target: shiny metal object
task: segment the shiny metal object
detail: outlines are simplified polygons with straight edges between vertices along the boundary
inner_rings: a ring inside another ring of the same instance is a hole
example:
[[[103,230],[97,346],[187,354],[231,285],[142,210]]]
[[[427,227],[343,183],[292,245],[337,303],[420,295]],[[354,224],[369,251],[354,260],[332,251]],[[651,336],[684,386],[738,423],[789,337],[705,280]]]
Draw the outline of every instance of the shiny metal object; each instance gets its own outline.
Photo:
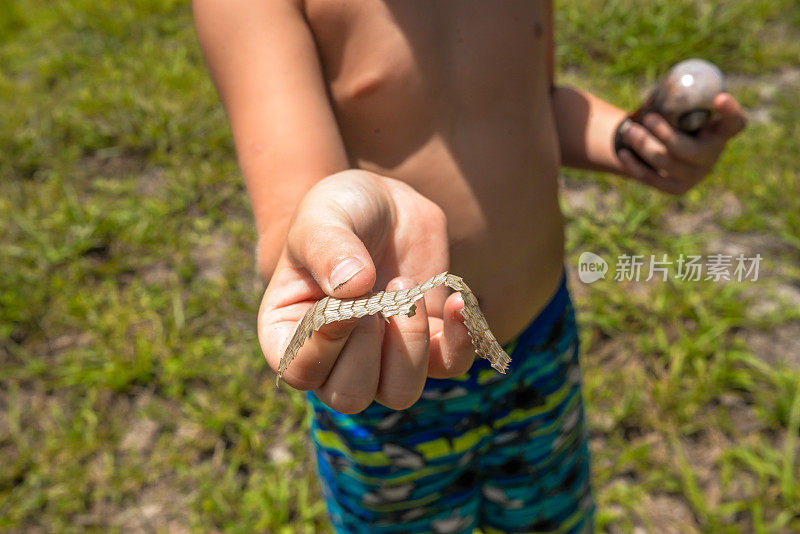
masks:
[[[652,112],[660,114],[675,128],[685,133],[694,135],[711,120],[714,114],[713,103],[716,96],[724,90],[724,77],[720,69],[712,63],[703,59],[691,58],[680,62],[673,66],[661,80],[642,105],[619,125],[615,139],[615,147],[617,151],[625,147],[623,136],[631,121],[641,123],[645,115]]]

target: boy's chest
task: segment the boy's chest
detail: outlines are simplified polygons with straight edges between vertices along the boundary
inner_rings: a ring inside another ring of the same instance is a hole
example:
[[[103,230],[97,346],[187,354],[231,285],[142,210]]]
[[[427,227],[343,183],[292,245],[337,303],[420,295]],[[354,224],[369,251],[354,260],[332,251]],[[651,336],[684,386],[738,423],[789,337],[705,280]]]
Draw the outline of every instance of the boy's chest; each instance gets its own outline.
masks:
[[[334,105],[340,113],[357,115],[411,113],[441,114],[443,109],[452,109],[461,114],[520,104],[539,95],[538,89],[547,87],[545,60],[549,14],[544,12],[547,2],[524,0],[434,0],[306,0],[306,14],[317,44],[324,74]]]

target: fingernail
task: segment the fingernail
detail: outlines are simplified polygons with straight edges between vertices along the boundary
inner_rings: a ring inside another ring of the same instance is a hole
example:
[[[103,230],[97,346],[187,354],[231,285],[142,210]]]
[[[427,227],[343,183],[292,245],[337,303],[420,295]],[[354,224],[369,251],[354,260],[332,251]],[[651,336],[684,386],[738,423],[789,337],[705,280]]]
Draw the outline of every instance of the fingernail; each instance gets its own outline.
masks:
[[[346,283],[362,270],[364,269],[364,265],[357,259],[349,257],[345,259],[335,266],[330,275],[330,282],[333,289],[336,290]]]
[[[454,317],[457,321],[463,319],[463,315],[461,313],[464,307],[464,302],[463,297],[459,292],[456,297],[453,298],[456,303],[456,308],[454,311]]]
[[[649,114],[647,115],[646,115],[643,121],[644,124],[647,128],[652,129],[656,128],[658,124],[658,120],[656,116],[653,114]]]
[[[416,284],[412,279],[408,278],[399,278],[391,281],[387,286],[387,290],[398,291],[403,289],[407,289],[415,286]]]
[[[625,140],[629,143],[631,143],[635,138],[637,126],[633,125],[632,125],[628,128],[627,128],[623,135],[624,135]]]

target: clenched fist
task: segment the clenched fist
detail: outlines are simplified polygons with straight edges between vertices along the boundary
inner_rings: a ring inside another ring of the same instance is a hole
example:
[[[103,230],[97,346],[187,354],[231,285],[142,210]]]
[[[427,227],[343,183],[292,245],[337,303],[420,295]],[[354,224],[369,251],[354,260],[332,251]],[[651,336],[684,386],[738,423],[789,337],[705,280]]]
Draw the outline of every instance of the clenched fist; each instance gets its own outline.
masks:
[[[643,120],[643,125],[632,123],[623,135],[624,141],[649,167],[636,158],[627,147],[619,151],[619,157],[627,173],[642,182],[663,191],[674,194],[685,193],[710,173],[728,141],[742,130],[746,123],[741,107],[730,94],[721,93],[713,100],[717,117],[699,131],[695,137],[673,128],[664,118],[655,113],[648,113]]]

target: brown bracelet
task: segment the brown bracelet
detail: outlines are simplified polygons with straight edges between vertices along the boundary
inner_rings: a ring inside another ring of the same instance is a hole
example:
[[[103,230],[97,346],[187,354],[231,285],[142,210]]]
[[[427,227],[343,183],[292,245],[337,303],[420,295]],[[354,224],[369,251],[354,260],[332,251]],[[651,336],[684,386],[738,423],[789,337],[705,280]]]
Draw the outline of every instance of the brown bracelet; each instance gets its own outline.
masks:
[[[614,149],[618,156],[621,149],[626,148],[634,152],[631,147],[626,144],[624,140],[624,134],[630,127],[633,122],[630,117],[626,117],[617,127],[614,137]]]

